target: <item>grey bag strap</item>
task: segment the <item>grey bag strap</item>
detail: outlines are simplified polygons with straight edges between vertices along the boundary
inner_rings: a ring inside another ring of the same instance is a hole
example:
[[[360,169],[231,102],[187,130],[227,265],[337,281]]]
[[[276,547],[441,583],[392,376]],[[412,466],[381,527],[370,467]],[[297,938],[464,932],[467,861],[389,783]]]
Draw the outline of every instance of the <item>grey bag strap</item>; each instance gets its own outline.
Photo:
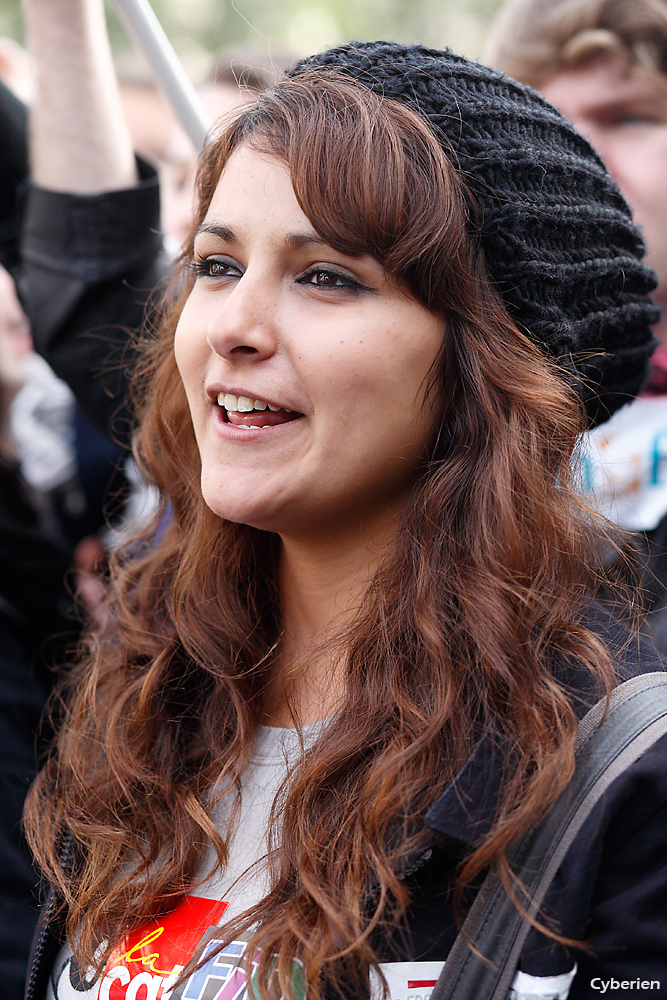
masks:
[[[667,732],[667,673],[643,674],[622,684],[613,691],[605,718],[606,698],[597,703],[581,721],[575,745],[576,763],[572,779],[542,823],[526,834],[508,854],[508,860],[526,890],[526,911],[534,918],[566,853],[585,820],[610,784]],[[530,925],[511,902],[497,874],[493,870],[485,879],[451,950],[429,1000],[506,1000]],[[465,941],[473,942],[475,948],[487,961],[475,954]]]

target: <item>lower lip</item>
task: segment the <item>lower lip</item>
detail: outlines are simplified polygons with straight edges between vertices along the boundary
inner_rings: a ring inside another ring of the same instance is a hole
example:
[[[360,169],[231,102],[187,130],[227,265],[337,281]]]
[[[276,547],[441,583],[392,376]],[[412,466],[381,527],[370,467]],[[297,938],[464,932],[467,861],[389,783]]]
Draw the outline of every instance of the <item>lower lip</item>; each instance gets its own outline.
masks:
[[[216,415],[216,430],[226,440],[252,443],[262,439],[272,439],[277,434],[281,434],[301,424],[303,417],[288,421],[279,424],[247,429],[239,427],[228,422],[225,418],[225,410],[215,405]]]

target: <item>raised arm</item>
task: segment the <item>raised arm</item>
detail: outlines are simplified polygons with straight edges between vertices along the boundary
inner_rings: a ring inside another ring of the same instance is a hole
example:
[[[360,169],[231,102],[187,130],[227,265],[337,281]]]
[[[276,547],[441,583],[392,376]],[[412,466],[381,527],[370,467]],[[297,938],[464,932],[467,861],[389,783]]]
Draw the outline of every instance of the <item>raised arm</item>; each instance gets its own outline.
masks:
[[[35,61],[36,73],[36,98],[30,121],[32,176],[36,184],[49,190],[79,194],[96,194],[130,187],[137,182],[137,171],[129,134],[124,118],[106,30],[103,0],[24,0],[25,21],[29,46]]]
[[[24,0],[28,42],[37,68],[37,93],[30,126],[33,185],[28,194],[22,243],[23,271],[21,286],[37,349],[70,385],[84,409],[115,438],[128,442],[132,422],[127,411],[127,379],[135,357],[128,332],[140,326],[146,301],[163,274],[157,177],[150,167],[139,172],[123,115],[106,30],[102,0]]]

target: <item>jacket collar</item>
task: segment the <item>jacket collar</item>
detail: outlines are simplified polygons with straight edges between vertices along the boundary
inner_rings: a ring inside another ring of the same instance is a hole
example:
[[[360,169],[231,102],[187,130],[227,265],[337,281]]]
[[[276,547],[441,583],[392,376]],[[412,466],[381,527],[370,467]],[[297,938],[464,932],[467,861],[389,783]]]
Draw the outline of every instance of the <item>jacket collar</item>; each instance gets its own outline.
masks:
[[[455,778],[430,808],[425,817],[426,824],[437,833],[472,848],[486,837],[497,813],[500,792],[510,772],[513,756],[497,735],[487,730]],[[619,682],[637,673],[665,669],[664,658],[640,637],[631,633],[598,604],[592,603],[582,614],[582,624],[600,637],[611,652]],[[556,676],[571,694],[573,707],[580,720],[601,695],[592,673],[576,662],[561,662],[556,665]]]
[[[426,814],[426,824],[434,831],[466,846],[472,846],[484,839],[490,829],[498,809],[500,791],[503,785],[503,776],[506,772],[507,757],[491,733],[487,733],[482,738],[456,777],[440,796]]]

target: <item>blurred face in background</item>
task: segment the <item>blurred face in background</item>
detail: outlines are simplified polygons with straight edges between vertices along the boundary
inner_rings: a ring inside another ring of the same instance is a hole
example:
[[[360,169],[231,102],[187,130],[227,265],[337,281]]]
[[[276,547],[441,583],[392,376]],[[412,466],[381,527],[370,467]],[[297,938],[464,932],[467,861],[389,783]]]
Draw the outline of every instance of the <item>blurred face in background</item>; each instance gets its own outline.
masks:
[[[152,85],[124,84],[121,89],[126,119],[132,138],[134,148],[158,167],[160,179],[161,221],[167,250],[171,256],[176,256],[189,232],[194,206],[194,182],[198,157],[195,149],[162,96]],[[207,84],[199,89],[199,94],[212,122],[253,98],[253,94],[227,82]]]
[[[654,298],[667,308],[667,78],[628,66],[620,55],[603,55],[580,67],[561,71],[544,83],[540,89],[549,101],[559,108],[590,141],[600,155],[633,211],[635,219],[642,229],[648,252],[647,261],[656,271],[660,283]],[[664,314],[655,331],[657,337],[667,341],[667,318]]]
[[[0,266],[0,381],[4,389],[3,396],[4,401],[11,401],[23,384],[25,377],[25,360],[32,352],[32,342],[28,322],[17,296],[14,281],[4,267]]]
[[[160,172],[162,208],[161,218],[167,250],[174,256],[179,252],[189,232],[194,206],[194,183],[198,157],[191,143],[179,125],[172,132]],[[256,96],[228,83],[207,84],[199,90],[200,97],[213,122],[244,104]]]

